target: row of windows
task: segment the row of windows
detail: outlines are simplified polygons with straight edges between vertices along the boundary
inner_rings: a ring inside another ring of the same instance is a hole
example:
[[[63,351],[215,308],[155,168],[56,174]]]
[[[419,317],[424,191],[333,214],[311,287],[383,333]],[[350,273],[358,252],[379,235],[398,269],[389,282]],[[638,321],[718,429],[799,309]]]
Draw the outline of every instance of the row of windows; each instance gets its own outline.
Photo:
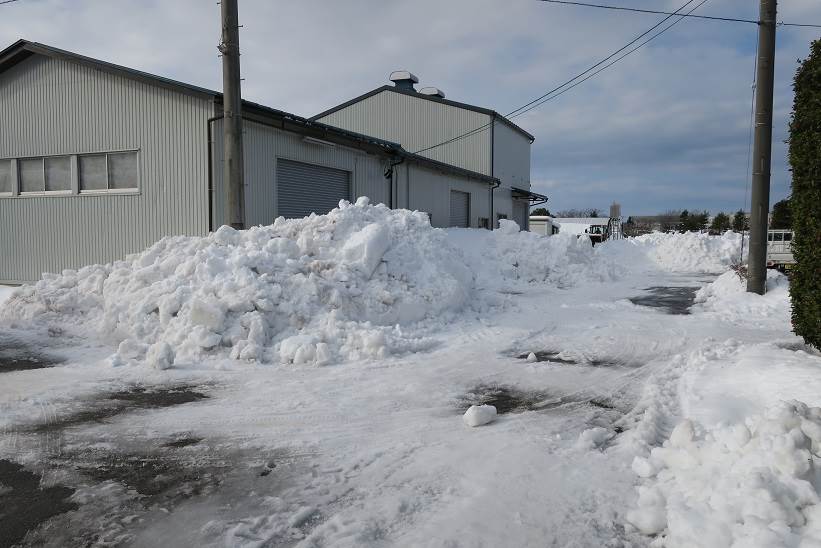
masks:
[[[0,159],[0,194],[55,193],[71,193],[75,188],[80,192],[133,191],[139,188],[138,152],[134,151],[12,159]],[[73,182],[76,172],[76,188]]]

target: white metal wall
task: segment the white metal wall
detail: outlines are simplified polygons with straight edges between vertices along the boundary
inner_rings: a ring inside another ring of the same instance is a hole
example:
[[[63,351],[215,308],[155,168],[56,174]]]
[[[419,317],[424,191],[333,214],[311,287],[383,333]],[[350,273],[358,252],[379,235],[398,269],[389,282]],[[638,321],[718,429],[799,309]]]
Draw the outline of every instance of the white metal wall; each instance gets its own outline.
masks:
[[[272,224],[277,216],[276,165],[277,157],[348,171],[352,174],[352,200],[362,196],[368,196],[373,204],[380,203],[391,205],[390,181],[384,177],[385,160],[358,150],[340,146],[331,147],[304,142],[304,136],[245,119],[243,136],[246,191],[246,222],[247,226]],[[212,122],[213,153],[212,157],[213,197],[213,211],[214,229],[225,222],[225,192],[223,182],[222,132],[223,120],[219,119]]]
[[[323,123],[401,144],[407,151],[414,152],[485,126],[491,121],[489,115],[399,93],[386,90],[319,119]],[[491,175],[490,150],[490,128],[470,136],[419,154],[433,159],[487,175]]]
[[[503,122],[497,122],[494,126],[493,136],[494,142],[493,153],[494,157],[493,170],[493,175],[501,180],[502,186],[522,188],[526,190],[530,190],[530,165],[531,159],[530,154],[531,144],[529,139]]]
[[[450,206],[451,190],[470,193],[469,215],[470,213],[469,227],[479,228],[479,217],[489,217],[489,185],[488,183],[444,173],[432,168],[413,163],[407,163],[400,166],[403,168],[399,174],[399,206],[430,213],[432,225],[436,227],[450,227]]]
[[[0,158],[139,149],[140,167],[140,193],[131,195],[93,195],[0,197],[0,282],[34,281],[44,272],[54,272],[100,262],[108,262],[140,250],[166,235],[207,233],[207,119],[214,112],[211,99],[190,96],[65,61],[35,55],[0,74]]]

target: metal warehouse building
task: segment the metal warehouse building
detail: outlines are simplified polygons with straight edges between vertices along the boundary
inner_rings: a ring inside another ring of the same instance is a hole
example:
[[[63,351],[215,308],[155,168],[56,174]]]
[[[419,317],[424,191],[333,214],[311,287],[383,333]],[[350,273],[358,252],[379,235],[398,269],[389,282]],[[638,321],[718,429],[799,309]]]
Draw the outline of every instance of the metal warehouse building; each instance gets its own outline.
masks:
[[[430,158],[499,179],[500,187],[492,192],[494,224],[501,218],[513,218],[522,229],[527,229],[530,202],[544,202],[546,198],[530,191],[530,147],[534,139],[532,135],[495,111],[446,99],[442,91],[434,87],[424,87],[417,91],[414,86],[420,81],[415,75],[407,71],[397,71],[390,76],[395,85],[385,85],[316,115],[312,119],[342,128],[399,143],[408,150]]]
[[[119,259],[171,234],[204,235],[224,223],[225,191],[222,181],[222,97],[219,93],[27,41],[20,40],[0,54],[0,283],[20,283],[37,279],[44,273]],[[429,212],[433,226],[483,226],[492,215],[493,188],[504,182],[491,169],[476,169],[477,164],[451,158],[413,154],[391,140],[297,116],[249,102],[243,102],[246,225],[269,224],[278,216],[295,217],[330,211],[341,200],[365,196],[393,207]]]

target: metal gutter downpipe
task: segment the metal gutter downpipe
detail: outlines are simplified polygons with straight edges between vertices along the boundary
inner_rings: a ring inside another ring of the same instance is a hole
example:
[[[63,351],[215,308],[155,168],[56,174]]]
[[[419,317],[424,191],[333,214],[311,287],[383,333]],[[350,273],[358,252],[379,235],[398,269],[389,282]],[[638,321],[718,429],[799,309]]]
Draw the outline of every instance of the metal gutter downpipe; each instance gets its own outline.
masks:
[[[498,179],[490,189],[490,213],[488,225],[488,229],[492,231],[495,225],[494,194],[494,190],[500,186],[501,182]],[[496,114],[495,111],[492,117],[491,132],[491,176],[495,178],[495,130]]]
[[[208,151],[207,149],[208,164],[207,168],[208,178],[208,231],[212,233],[214,229],[213,222],[213,153],[213,144],[212,123],[217,120],[224,118],[224,115],[218,115],[207,119],[207,143]]]

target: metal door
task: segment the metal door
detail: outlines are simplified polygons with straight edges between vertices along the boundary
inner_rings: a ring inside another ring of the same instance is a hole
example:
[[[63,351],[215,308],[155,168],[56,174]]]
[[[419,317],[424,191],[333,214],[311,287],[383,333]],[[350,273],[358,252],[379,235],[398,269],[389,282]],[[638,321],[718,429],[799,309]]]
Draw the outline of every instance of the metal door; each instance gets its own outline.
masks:
[[[470,194],[465,192],[455,191],[450,191],[450,226],[455,227],[470,227]]]
[[[343,199],[351,200],[350,172],[338,169],[284,159],[277,159],[276,175],[277,179],[277,214],[289,218],[299,218],[307,216],[311,213],[324,214],[338,206],[338,202]]]

